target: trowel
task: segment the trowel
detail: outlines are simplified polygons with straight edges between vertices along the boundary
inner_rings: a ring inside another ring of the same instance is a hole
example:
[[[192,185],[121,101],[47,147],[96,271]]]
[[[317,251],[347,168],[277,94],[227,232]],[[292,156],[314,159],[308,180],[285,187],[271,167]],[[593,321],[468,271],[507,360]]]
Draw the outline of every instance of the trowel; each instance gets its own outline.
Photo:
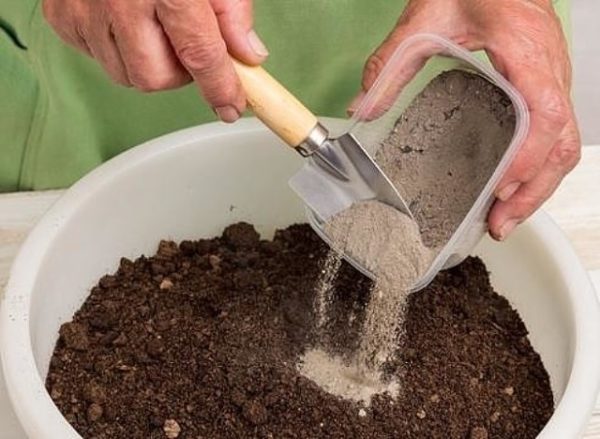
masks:
[[[375,200],[388,204],[412,218],[409,208],[388,178],[351,133],[347,133],[335,138],[330,137],[328,129],[297,99],[262,67],[248,66],[233,59],[235,68],[240,78],[250,108],[257,117],[287,144],[292,147],[307,160],[303,168],[290,179],[290,186],[300,197],[309,209],[312,216],[311,223],[320,236],[330,243],[322,226],[334,215],[360,201]],[[349,262],[361,271],[372,278],[372,274],[350,257],[344,255]]]

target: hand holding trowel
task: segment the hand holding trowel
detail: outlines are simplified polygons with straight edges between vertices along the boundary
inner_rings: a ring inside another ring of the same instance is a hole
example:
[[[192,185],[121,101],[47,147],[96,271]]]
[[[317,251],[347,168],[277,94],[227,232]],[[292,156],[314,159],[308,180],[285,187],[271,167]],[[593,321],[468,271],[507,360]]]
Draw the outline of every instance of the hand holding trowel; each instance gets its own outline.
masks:
[[[346,133],[334,139],[329,137],[329,132],[305,106],[261,67],[251,67],[234,60],[234,65],[246,94],[249,106],[257,117],[275,133],[307,159],[307,163],[290,181],[291,186],[321,222],[327,222],[332,216],[357,202],[374,199],[392,206],[407,215],[412,216],[406,204],[389,180],[358,142],[352,134]],[[352,260],[353,265],[357,265],[356,261]],[[323,235],[323,230],[318,231]]]

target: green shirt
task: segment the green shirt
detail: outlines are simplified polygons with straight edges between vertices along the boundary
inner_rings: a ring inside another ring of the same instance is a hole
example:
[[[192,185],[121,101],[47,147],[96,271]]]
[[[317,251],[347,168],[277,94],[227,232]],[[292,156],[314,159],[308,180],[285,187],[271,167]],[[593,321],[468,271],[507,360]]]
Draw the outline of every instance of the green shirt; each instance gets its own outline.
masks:
[[[54,188],[68,186],[97,165],[126,149],[154,137],[179,129],[215,120],[214,114],[199,97],[193,84],[179,90],[145,94],[113,84],[95,61],[66,46],[43,20],[40,0],[0,0],[0,191]],[[293,92],[316,114],[330,116],[344,116],[346,107],[359,88],[363,63],[393,27],[406,2],[401,0],[256,0],[255,5],[256,30],[269,48],[270,56],[266,64],[267,69]],[[555,6],[564,23],[568,23],[568,0],[557,0]]]

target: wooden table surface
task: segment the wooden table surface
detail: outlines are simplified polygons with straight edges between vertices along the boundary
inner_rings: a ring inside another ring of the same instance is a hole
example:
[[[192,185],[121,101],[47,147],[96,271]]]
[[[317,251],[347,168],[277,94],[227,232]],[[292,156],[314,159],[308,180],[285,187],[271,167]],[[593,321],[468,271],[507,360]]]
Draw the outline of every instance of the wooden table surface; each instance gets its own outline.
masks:
[[[544,207],[569,237],[581,259],[583,264],[591,273],[596,285],[600,287],[600,145],[585,147],[580,165],[569,175],[553,197],[548,201]],[[0,292],[4,291],[12,261],[25,237],[43,214],[61,195],[63,191],[46,191],[0,195]],[[20,439],[25,437],[19,428],[16,420],[4,395],[5,391],[3,380],[0,375],[0,439]],[[584,437],[588,439],[600,439],[600,399]]]

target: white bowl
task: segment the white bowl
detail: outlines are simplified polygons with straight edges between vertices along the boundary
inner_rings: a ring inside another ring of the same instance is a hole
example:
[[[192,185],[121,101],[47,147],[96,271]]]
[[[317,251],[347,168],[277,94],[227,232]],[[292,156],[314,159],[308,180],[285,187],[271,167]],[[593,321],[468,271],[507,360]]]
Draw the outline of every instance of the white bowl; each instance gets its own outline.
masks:
[[[211,124],[167,135],[122,154],[94,171],[71,188],[50,210],[31,233],[16,259],[2,306],[0,328],[0,349],[8,391],[16,413],[29,437],[37,439],[67,439],[80,437],[59,412],[44,387],[46,373],[60,324],[69,320],[85,299],[91,286],[103,275],[116,269],[121,256],[132,258],[154,252],[161,237],[177,240],[216,236],[228,224],[241,220],[253,223],[262,234],[268,236],[277,228],[304,221],[303,206],[287,186],[287,179],[302,165],[301,158],[281,146],[280,142],[256,121],[251,119],[229,126]],[[545,214],[539,212],[503,245],[484,240],[477,249],[492,273],[492,280],[497,290],[508,298],[526,322],[533,345],[540,354],[550,374],[557,410],[539,437],[562,439],[575,437],[583,431],[595,402],[600,376],[600,311],[591,283],[567,240]]]

